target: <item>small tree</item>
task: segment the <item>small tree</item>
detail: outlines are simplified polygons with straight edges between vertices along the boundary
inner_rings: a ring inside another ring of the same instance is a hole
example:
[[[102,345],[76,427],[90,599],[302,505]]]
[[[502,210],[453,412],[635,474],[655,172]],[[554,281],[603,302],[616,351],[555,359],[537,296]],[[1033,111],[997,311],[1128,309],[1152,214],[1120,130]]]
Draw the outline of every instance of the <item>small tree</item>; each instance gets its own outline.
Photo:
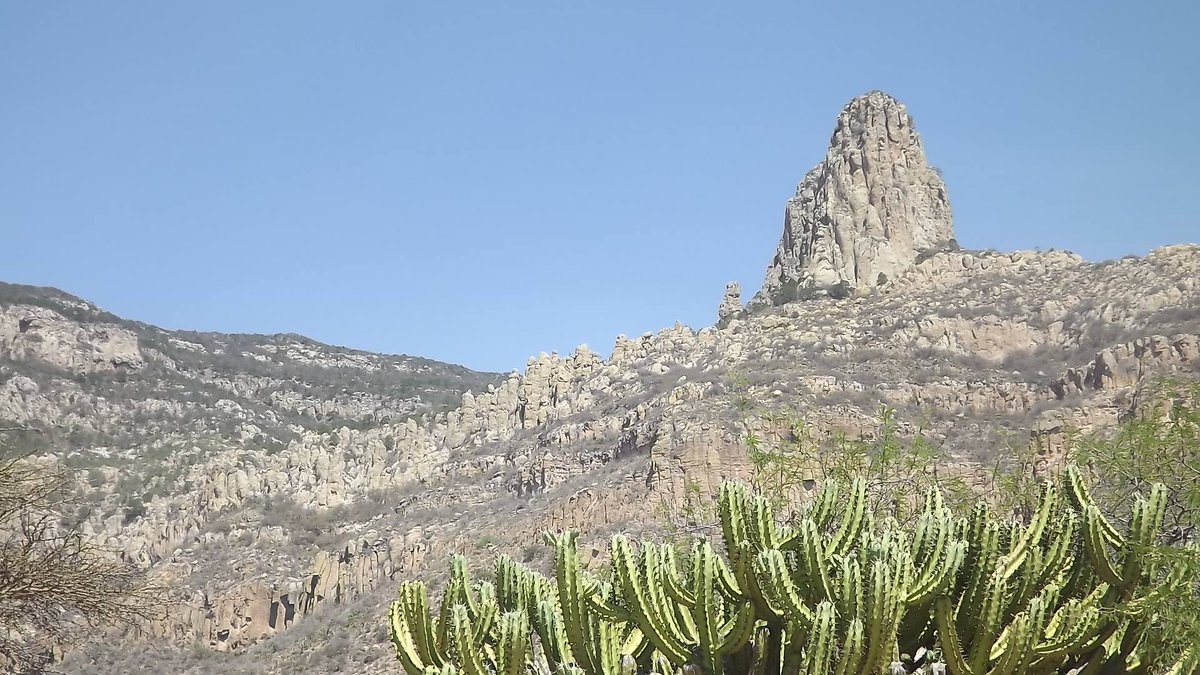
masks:
[[[89,628],[118,627],[132,628],[151,618],[151,591],[139,569],[89,541],[78,528],[68,526],[68,519],[74,510],[75,475],[60,466],[35,462],[28,453],[15,452],[8,442],[8,430],[0,431],[0,671],[18,673],[42,673],[57,652],[81,639]]]
[[[1162,592],[1152,594],[1144,600],[1157,618],[1148,631],[1147,647],[1154,654],[1172,654],[1187,646],[1200,644],[1200,382],[1193,380],[1164,379],[1146,386],[1139,394],[1141,402],[1134,417],[1124,422],[1114,435],[1095,435],[1081,438],[1069,454],[1073,460],[1089,469],[1091,488],[1099,507],[1120,524],[1131,520],[1131,505],[1149,493],[1155,483],[1165,486],[1167,496],[1163,527],[1150,557],[1161,570],[1160,578],[1164,579],[1169,572],[1188,582],[1182,586],[1191,592]]]

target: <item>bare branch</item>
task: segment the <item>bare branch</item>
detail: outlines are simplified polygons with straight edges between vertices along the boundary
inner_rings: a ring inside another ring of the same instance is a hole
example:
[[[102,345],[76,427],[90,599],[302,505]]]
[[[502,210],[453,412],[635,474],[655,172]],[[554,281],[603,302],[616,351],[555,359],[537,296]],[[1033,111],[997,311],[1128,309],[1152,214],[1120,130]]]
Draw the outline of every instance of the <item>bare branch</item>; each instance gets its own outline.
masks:
[[[30,453],[12,453],[0,442],[0,671],[18,673],[44,672],[54,654],[86,637],[94,629],[135,628],[154,617],[156,590],[149,585],[140,569],[109,551],[95,545],[77,529],[64,526],[65,507],[74,502],[75,475],[58,464],[37,462]]]

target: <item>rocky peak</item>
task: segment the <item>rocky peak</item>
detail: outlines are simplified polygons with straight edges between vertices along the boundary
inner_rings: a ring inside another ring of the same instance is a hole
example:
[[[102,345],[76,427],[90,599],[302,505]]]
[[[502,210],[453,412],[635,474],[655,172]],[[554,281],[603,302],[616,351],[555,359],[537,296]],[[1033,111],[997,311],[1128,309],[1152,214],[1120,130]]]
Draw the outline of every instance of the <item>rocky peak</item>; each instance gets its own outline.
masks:
[[[724,326],[741,315],[743,311],[741,299],[741,287],[739,283],[735,281],[727,284],[725,290],[722,300],[718,308],[718,326]]]
[[[853,99],[840,113],[825,159],[807,174],[786,206],[783,235],[754,306],[778,304],[836,289],[880,286],[912,265],[923,251],[953,246],[952,214],[945,185],[937,170],[929,165],[913,121],[904,105],[886,93],[875,91]]]

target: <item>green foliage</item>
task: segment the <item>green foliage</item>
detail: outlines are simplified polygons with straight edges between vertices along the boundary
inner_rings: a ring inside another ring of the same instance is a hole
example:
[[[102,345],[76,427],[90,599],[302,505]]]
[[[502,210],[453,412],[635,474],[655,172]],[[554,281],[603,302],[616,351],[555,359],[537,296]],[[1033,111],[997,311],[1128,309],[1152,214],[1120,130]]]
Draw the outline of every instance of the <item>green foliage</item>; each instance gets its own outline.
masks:
[[[1159,546],[1150,547],[1145,554],[1156,571],[1158,586],[1140,602],[1156,620],[1149,626],[1145,640],[1149,651],[1168,655],[1200,642],[1200,548],[1196,548],[1200,528],[1200,383],[1193,381],[1163,380],[1145,388],[1140,394],[1144,402],[1137,416],[1125,422],[1114,436],[1092,436],[1077,440],[1072,452],[1073,460],[1088,469],[1088,482],[1097,507],[1119,525],[1131,522],[1136,514],[1133,506],[1150,495],[1153,486],[1162,485],[1165,491],[1164,524],[1158,535]]]
[[[749,394],[750,384],[749,378],[744,372],[731,370],[726,374],[725,381],[725,385],[734,395],[734,406],[740,412],[745,413],[749,411],[753,405],[753,400]]]
[[[1132,506],[1124,527],[1102,514],[1078,470],[1071,469],[1059,485],[1046,483],[1026,524],[998,517],[982,502],[957,517],[938,489],[930,488],[907,524],[872,511],[868,480],[826,481],[790,524],[780,524],[773,501],[730,483],[721,488],[719,507],[724,557],[709,540],[697,539],[684,559],[669,545],[614,536],[608,575],[594,576],[582,568],[574,534],[546,535],[556,554],[553,581],[503,556],[497,561],[494,581],[471,583],[464,558],[455,557],[439,610],[433,610],[423,582],[404,582],[390,613],[392,640],[408,675],[555,673],[610,675],[649,673],[793,675],[931,672],[936,662],[953,675],[1164,672],[1178,654],[1157,651],[1151,635],[1161,594],[1170,596],[1189,583],[1188,571],[1154,555],[1169,494],[1165,485],[1152,486]],[[1175,673],[1189,672],[1189,654],[1174,664]]]
[[[869,511],[879,516],[889,516],[908,523],[918,512],[929,488],[938,487],[952,503],[966,502],[971,496],[962,480],[939,470],[942,450],[919,432],[908,437],[902,436],[894,409],[885,407],[880,410],[876,432],[871,438],[851,438],[842,433],[822,437],[795,415],[785,413],[768,416],[765,421],[776,431],[771,442],[750,433],[747,438],[750,460],[755,472],[755,485],[763,493],[783,504],[799,491],[809,491],[828,478],[844,483],[860,478],[866,482]]]

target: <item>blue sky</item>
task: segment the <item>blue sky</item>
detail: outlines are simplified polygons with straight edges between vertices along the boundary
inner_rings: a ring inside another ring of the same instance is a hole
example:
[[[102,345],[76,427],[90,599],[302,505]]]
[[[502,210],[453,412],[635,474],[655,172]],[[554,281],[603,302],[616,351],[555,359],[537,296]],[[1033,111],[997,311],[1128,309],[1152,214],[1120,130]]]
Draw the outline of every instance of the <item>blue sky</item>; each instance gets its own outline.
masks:
[[[1066,248],[1098,260],[1200,238],[1196,212],[1200,51],[1194,44],[1200,13],[1195,2],[831,3],[767,2],[288,2],[5,2],[0,15],[0,280],[60,287],[124,316],[172,328],[238,332],[299,332],[327,342],[377,351],[416,354],[497,371],[523,366],[527,355],[588,345],[607,354],[617,333],[636,335],[680,322],[699,328],[712,323],[725,281],[740,280],[749,294],[756,290],[781,232],[783,206],[806,171],[821,159],[838,111],[854,95],[881,88],[908,104],[931,160],[946,175],[960,243],[971,248]]]

